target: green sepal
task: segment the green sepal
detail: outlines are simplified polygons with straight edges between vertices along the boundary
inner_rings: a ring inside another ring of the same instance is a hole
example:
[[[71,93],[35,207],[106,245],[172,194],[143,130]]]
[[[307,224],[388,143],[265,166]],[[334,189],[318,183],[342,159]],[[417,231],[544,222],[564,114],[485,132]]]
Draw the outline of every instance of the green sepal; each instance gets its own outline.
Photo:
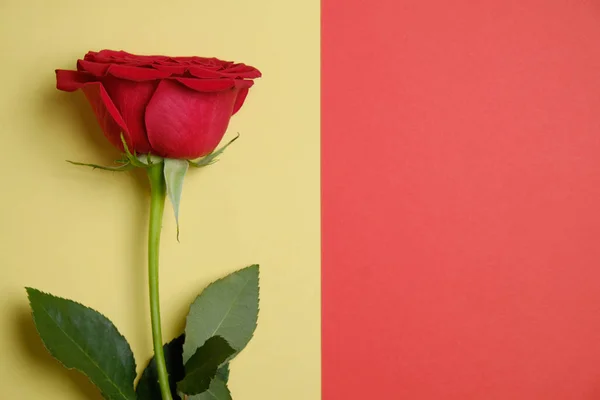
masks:
[[[252,338],[257,325],[259,305],[259,265],[252,265],[231,274],[210,284],[194,301],[187,316],[185,329],[186,339],[183,349],[183,358],[185,363],[191,358],[198,348],[204,344],[208,339],[214,336],[221,336],[237,351],[228,359],[230,360],[242,350]]]
[[[181,400],[176,390],[176,383],[185,377],[185,370],[182,356],[185,337],[183,334],[163,346],[166,364],[169,377],[169,383],[173,400]],[[162,400],[156,367],[156,363],[153,356],[144,370],[138,382],[136,389],[137,400]]]
[[[101,166],[96,164],[84,163],[67,160],[67,162],[68,162],[74,165],[92,167],[90,168],[104,170],[116,172],[123,172],[131,170],[137,167],[133,166],[128,160],[125,164],[119,165],[115,167]]]
[[[139,162],[146,168],[152,165],[159,164],[164,160],[162,157],[154,155],[148,154],[143,154],[141,155],[137,155],[136,157]]]
[[[71,164],[90,167],[94,169],[98,169],[117,172],[122,172],[131,170],[137,168],[148,168],[149,166],[163,162],[163,158],[161,157],[149,154],[145,154],[139,155],[131,153],[126,142],[123,134],[121,132],[121,140],[124,149],[124,153],[120,159],[115,162],[120,165],[115,167],[105,166],[94,164],[78,162],[67,160]]]
[[[191,166],[198,168],[204,167],[212,164],[219,160],[216,158],[221,155],[225,150],[229,146],[234,142],[240,137],[239,132],[236,137],[231,140],[226,144],[222,147],[207,155],[199,159],[195,160],[190,160],[188,161]]]
[[[177,390],[188,395],[193,395],[201,393],[209,389],[211,381],[216,377],[218,367],[229,358],[235,351],[226,340],[219,336],[215,336],[208,339],[185,364],[185,378],[177,383]]]
[[[186,174],[188,170],[188,162],[185,160],[164,158],[164,174],[167,190],[167,194],[173,207],[177,229],[177,239],[179,242],[179,209],[184,180]]]
[[[146,168],[148,165],[140,161],[137,154],[136,153],[132,154],[129,149],[124,136],[122,132],[120,136],[126,158],[135,167]]]
[[[108,400],[136,400],[133,385],[136,375],[136,367],[134,357],[129,345],[110,320],[96,311],[73,301],[47,294],[32,288],[26,288],[36,328],[48,352],[68,369],[76,369],[88,377],[102,393],[103,397]]]

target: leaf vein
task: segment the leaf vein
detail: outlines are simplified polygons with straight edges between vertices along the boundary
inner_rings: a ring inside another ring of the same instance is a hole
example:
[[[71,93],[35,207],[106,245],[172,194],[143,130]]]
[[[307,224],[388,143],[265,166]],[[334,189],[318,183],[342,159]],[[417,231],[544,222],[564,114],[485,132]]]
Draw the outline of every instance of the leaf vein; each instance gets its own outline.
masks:
[[[125,395],[120,388],[104,371],[84,350],[80,345],[67,334],[42,304],[41,307],[46,314],[49,318],[57,327],[91,362],[107,379],[107,381],[115,387],[124,400],[130,400],[130,398]],[[89,377],[86,373],[80,370],[82,372]]]
[[[231,303],[229,308],[218,325],[214,331],[209,337],[213,337],[216,333],[220,328],[231,311],[234,305],[237,301],[241,294],[244,290],[250,279],[246,277],[246,279],[240,290]]]

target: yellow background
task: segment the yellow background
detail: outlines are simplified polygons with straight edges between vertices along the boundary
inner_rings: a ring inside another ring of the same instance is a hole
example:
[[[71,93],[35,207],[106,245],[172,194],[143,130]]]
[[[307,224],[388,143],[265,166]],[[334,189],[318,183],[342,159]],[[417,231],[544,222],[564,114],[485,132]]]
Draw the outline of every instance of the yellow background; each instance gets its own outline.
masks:
[[[213,56],[252,64],[263,71],[240,113],[233,118],[227,138],[240,131],[242,137],[210,168],[192,171],[187,177],[181,208],[181,243],[177,244],[171,209],[166,208],[161,255],[161,294],[165,341],[180,333],[189,303],[212,280],[252,263],[261,263],[261,305],[258,331],[249,346],[232,364],[231,391],[235,400],[311,400],[320,398],[319,191],[319,2],[315,0],[289,1],[273,0],[189,1],[125,0],[0,0],[0,168],[2,179],[0,207],[0,399],[100,399],[94,387],[74,371],[67,372],[46,353],[34,331],[23,286],[31,286],[84,303],[106,314],[130,342],[141,371],[151,353],[145,261],[148,188],[143,173],[111,173],[68,165],[64,159],[110,164],[119,154],[105,141],[82,94],[58,92],[55,88],[54,68],[71,68],[87,50],[118,49],[144,54]]]

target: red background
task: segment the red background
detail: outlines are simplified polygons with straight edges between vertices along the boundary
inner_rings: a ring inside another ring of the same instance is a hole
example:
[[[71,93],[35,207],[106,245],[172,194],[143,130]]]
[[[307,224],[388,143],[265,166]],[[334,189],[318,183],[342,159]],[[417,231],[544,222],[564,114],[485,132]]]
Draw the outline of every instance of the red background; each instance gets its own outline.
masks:
[[[323,400],[395,399],[574,400],[600,398],[600,1],[568,0],[472,0],[322,0],[322,47]]]

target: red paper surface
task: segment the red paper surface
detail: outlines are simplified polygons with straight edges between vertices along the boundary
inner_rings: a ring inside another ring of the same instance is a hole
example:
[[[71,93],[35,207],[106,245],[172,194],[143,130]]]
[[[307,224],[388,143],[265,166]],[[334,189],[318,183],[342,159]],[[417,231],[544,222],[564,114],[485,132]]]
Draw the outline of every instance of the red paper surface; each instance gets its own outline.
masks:
[[[387,399],[578,400],[600,398],[600,1],[568,0],[469,1],[463,0],[323,0],[322,65],[323,400]]]

